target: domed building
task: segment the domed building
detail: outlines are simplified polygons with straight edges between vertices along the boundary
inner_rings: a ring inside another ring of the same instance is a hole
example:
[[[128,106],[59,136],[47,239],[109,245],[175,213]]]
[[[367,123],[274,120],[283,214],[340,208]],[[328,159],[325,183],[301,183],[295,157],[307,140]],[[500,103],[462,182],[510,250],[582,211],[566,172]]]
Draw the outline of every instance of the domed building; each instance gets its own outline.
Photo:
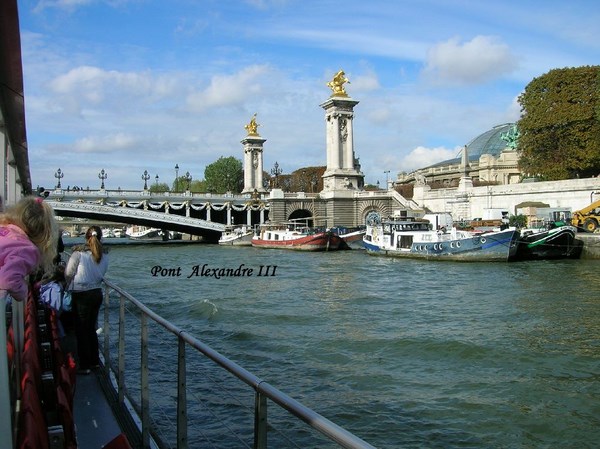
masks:
[[[459,152],[455,158],[440,162],[427,167],[416,170],[408,174],[403,173],[398,176],[397,184],[408,184],[418,182],[426,183],[434,187],[457,187],[461,177],[468,176],[473,180],[474,185],[491,184],[511,184],[520,182],[520,173],[518,167],[518,156],[516,150],[516,141],[518,137],[518,132],[514,123],[507,123],[493,128],[473,139]],[[466,164],[463,160],[466,152]]]

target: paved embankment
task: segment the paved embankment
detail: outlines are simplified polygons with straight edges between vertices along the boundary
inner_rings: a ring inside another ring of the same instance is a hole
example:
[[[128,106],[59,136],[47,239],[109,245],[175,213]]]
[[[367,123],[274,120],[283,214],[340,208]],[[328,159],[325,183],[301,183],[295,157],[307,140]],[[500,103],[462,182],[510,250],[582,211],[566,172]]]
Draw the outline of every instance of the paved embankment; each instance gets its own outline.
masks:
[[[581,258],[586,259],[600,259],[600,234],[585,234],[579,233],[576,237],[584,241],[584,245],[582,254]]]

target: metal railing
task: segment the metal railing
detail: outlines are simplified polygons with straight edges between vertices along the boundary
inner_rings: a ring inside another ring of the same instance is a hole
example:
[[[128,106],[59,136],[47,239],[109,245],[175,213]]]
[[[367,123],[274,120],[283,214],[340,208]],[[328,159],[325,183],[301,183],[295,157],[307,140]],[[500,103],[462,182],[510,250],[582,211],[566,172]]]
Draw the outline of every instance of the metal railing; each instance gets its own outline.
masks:
[[[297,401],[214,350],[190,334],[154,312],[128,293],[113,283],[105,280],[104,296],[103,353],[105,363],[104,374],[109,375],[113,373],[116,379],[115,385],[118,404],[123,410],[126,399],[139,406],[137,410],[143,448],[149,448],[153,431],[150,417],[149,356],[153,348],[149,340],[149,323],[152,321],[177,338],[177,371],[172,373],[177,382],[176,419],[177,449],[188,449],[188,407],[186,346],[192,348],[204,357],[232,375],[252,390],[254,395],[253,449],[267,449],[268,432],[271,428],[267,412],[269,401],[279,406],[296,419],[303,422],[343,448],[362,449],[373,448],[373,446]],[[126,381],[126,332],[131,328],[125,326],[126,307],[132,305],[139,318],[140,349],[139,398],[128,397]],[[110,349],[111,322],[111,292],[117,295],[119,300],[118,323],[118,334],[116,366],[112,367]],[[202,426],[201,421],[193,426]]]

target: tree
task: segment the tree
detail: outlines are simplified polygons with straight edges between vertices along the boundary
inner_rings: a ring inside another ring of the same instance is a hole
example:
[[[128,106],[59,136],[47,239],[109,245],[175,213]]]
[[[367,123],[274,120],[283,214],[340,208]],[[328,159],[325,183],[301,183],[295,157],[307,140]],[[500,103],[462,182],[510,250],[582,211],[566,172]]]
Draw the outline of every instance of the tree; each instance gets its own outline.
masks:
[[[169,187],[167,183],[155,183],[151,185],[150,185],[148,190],[152,193],[162,193],[167,192],[169,191]]]
[[[240,186],[243,186],[243,176],[242,161],[231,156],[226,158],[222,156],[215,162],[208,165],[205,170],[204,177],[208,191],[214,193],[221,193],[232,192],[239,193],[241,190]]]
[[[518,215],[513,215],[509,216],[509,226],[513,226],[519,228],[519,229],[524,228],[527,226],[527,218],[524,214],[520,214]]]
[[[517,125],[520,133],[518,142],[519,164],[522,173],[540,177],[546,180],[557,180],[578,177],[589,177],[600,173],[600,65],[574,68],[555,69],[531,81],[519,97],[522,115]]]
[[[193,180],[191,183],[191,192],[196,193],[204,193],[208,191],[207,185],[205,180]]]

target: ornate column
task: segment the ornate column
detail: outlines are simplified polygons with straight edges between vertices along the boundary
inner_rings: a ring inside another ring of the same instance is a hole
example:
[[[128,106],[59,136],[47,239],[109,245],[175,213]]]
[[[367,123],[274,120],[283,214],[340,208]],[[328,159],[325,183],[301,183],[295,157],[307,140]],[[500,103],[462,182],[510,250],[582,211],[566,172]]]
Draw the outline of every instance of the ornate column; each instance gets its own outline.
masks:
[[[244,145],[244,187],[242,193],[251,193],[255,190],[261,193],[267,192],[263,186],[263,145],[266,140],[260,137],[257,131],[259,125],[256,121],[256,115],[255,113],[250,122],[245,127],[248,133],[245,139],[240,142]]]
[[[359,103],[349,97],[344,88],[344,83],[350,83],[341,69],[327,85],[331,88],[333,92],[329,99],[320,105],[326,112],[325,120],[326,120],[327,167],[323,176],[324,182],[323,192],[363,189],[364,184],[364,176],[359,170],[355,161],[353,138],[353,129],[354,107]]]

